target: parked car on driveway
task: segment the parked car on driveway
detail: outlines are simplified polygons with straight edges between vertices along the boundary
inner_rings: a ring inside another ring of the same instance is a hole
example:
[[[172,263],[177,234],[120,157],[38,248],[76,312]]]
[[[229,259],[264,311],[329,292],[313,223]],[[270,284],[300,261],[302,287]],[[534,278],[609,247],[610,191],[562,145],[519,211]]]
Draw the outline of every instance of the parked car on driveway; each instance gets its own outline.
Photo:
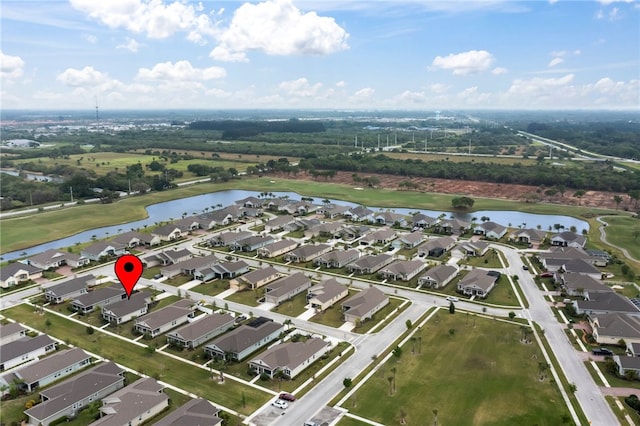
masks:
[[[614,354],[612,351],[606,348],[595,348],[593,349],[592,350],[592,354],[596,355],[609,356],[613,356]]]
[[[280,399],[277,400],[272,403],[273,407],[274,406],[281,409],[284,409],[288,408],[288,403]]]

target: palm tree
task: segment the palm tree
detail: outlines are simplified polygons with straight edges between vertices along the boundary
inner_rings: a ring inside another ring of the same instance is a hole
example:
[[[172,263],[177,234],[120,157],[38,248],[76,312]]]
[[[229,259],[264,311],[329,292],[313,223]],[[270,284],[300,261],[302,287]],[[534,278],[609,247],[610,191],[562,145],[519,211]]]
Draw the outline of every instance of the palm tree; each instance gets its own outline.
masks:
[[[622,196],[618,195],[614,195],[613,200],[616,204],[616,209],[619,209],[619,206],[620,204],[623,200]]]
[[[434,415],[434,426],[437,426],[438,422],[438,409],[435,409],[432,411]]]
[[[390,386],[389,395],[392,395],[393,391],[392,385],[393,381],[393,377],[392,376],[388,376],[390,377],[387,377],[387,379],[389,383]]]

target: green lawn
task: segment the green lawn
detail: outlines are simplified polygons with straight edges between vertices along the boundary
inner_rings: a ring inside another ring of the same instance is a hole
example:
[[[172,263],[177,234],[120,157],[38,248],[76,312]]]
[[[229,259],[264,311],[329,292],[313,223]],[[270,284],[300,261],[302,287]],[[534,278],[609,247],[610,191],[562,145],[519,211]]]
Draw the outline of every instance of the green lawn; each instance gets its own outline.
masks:
[[[366,426],[370,424],[368,423],[362,422],[353,418],[344,415],[336,425],[339,426]]]
[[[344,321],[342,313],[341,302],[347,299],[357,292],[354,290],[349,290],[349,294],[343,299],[332,306],[323,312],[318,313],[311,318],[310,321],[318,323],[337,328],[344,324]]]
[[[192,276],[180,274],[172,278],[166,279],[163,283],[177,287],[186,283],[193,280]]]
[[[27,305],[20,305],[3,311],[3,314],[60,339],[122,364],[137,371],[160,379],[197,395],[214,401],[245,414],[249,414],[265,403],[269,399],[269,395],[250,387],[245,386],[228,379],[223,385],[210,380],[208,371],[189,365],[158,353],[150,353],[145,349],[104,334],[98,331],[91,335],[86,334],[85,327],[66,319],[47,313],[43,315],[34,313],[33,308]],[[242,393],[246,401],[246,407],[242,407]]]
[[[556,385],[548,378],[539,380],[538,363],[543,358],[540,349],[534,345],[520,344],[520,327],[502,322],[478,317],[474,329],[471,322],[467,323],[466,316],[454,315],[441,311],[416,334],[423,339],[415,355],[411,354],[411,347],[407,344],[399,360],[394,357],[371,377],[343,406],[351,412],[386,425],[399,424],[402,411],[406,414],[407,424],[430,424],[434,419],[433,410],[438,410],[438,425],[474,425],[481,424],[504,425],[560,425],[568,414]],[[391,396],[389,378],[394,376],[391,367],[396,369],[395,391]]]
[[[374,314],[372,318],[365,321],[358,326],[352,331],[364,334],[371,330],[375,326],[380,322],[388,315],[402,304],[403,300],[393,297],[389,297],[389,304],[381,310]],[[394,315],[391,319],[392,319],[396,316]],[[380,328],[377,329],[379,332]]]
[[[229,280],[217,280],[201,284],[191,289],[190,291],[210,296],[216,296],[224,291],[229,288]]]
[[[607,240],[613,244],[626,248],[635,259],[640,260],[640,236],[634,236],[635,231],[640,232],[640,219],[627,216],[622,216],[614,217],[610,216],[602,219],[609,224],[605,229]]]
[[[486,299],[480,299],[492,304],[511,306],[519,306],[517,298],[509,281],[507,277],[503,274],[499,279],[495,287],[489,294]],[[514,285],[518,285],[517,281]]]
[[[231,295],[225,298],[227,300],[243,304],[249,306],[258,306],[259,304],[258,299],[264,296],[263,290],[258,289],[257,291],[251,290],[245,290],[237,291]]]
[[[296,317],[306,311],[305,307],[308,303],[306,298],[307,292],[302,292],[291,299],[283,302],[279,305],[272,309],[272,311],[285,315]]]

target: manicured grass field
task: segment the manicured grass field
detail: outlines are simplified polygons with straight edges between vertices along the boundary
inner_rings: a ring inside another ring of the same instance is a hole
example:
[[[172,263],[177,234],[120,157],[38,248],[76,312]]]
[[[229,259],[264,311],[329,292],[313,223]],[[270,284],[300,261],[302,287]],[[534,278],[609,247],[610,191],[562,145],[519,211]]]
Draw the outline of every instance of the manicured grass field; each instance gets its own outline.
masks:
[[[204,283],[197,286],[191,289],[190,291],[210,296],[216,296],[225,291],[229,287],[228,280],[215,280],[215,281]]]
[[[32,307],[25,305],[21,305],[2,311],[4,315],[19,321],[59,339],[66,341],[140,372],[160,379],[190,392],[238,411],[244,414],[248,414],[254,411],[269,399],[269,395],[231,380],[227,380],[223,385],[210,380],[208,371],[189,365],[158,353],[150,353],[145,349],[96,331],[91,335],[86,334],[85,327],[63,318],[47,313],[43,315],[35,313]],[[242,404],[242,397],[243,393],[246,401],[246,408]]]
[[[430,161],[442,161],[444,160],[457,163],[463,162],[486,163],[490,163],[508,165],[519,163],[528,166],[537,164],[535,158],[526,159],[520,158],[485,156],[473,156],[444,154],[426,154],[417,152],[415,153],[401,153],[385,152],[384,155],[391,158],[400,159],[419,159],[425,162]]]
[[[287,316],[296,317],[306,311],[305,307],[308,303],[306,298],[307,292],[302,292],[291,299],[283,302],[271,310]]]
[[[405,412],[407,424],[431,424],[434,419],[433,410],[438,410],[438,425],[476,425],[480,424],[503,425],[561,425],[569,414],[556,385],[548,377],[541,381],[538,366],[543,357],[538,346],[520,343],[520,329],[515,325],[479,317],[474,320],[462,315],[441,311],[416,333],[422,340],[415,355],[411,353],[411,345],[405,345],[400,359],[394,357],[371,377],[343,406],[353,413],[386,425],[400,424],[401,412]],[[394,375],[391,368],[396,368],[395,391],[391,396],[388,378]]]
[[[264,293],[261,291],[245,290],[243,291],[238,291],[231,295],[225,298],[227,300],[243,304],[249,306],[259,306],[257,299],[263,297]]]
[[[608,241],[618,246],[625,247],[628,251],[635,259],[640,260],[640,219],[627,216],[620,216],[616,217],[610,216],[602,219],[609,224],[605,229],[606,233],[606,237]],[[634,236],[634,231],[638,231],[639,235]]]

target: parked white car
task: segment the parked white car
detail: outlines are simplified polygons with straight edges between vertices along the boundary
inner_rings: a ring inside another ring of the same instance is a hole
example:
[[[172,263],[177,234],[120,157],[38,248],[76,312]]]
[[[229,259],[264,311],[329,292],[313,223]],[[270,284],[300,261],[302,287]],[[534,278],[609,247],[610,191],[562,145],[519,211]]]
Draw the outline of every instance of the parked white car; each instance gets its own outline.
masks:
[[[282,400],[279,399],[275,401],[271,404],[274,406],[281,409],[285,409],[288,408],[288,403]]]
[[[453,302],[457,302],[460,300],[456,297],[452,296],[447,296],[446,299],[448,301]]]

